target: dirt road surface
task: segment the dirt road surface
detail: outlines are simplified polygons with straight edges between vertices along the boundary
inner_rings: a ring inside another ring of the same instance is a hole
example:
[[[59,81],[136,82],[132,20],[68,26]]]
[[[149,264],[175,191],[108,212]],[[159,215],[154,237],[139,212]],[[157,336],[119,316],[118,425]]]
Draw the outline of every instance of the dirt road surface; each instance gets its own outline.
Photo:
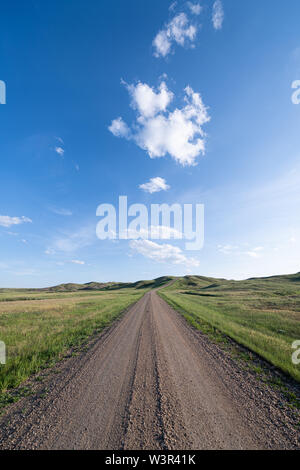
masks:
[[[0,436],[0,449],[164,449],[287,449],[299,447],[299,435],[291,417],[281,406],[276,392],[266,388],[206,337],[190,328],[182,317],[166,304],[153,290],[148,293],[129,310],[119,321],[97,340],[89,350],[78,357],[71,358],[51,380],[46,396],[26,397],[12,407],[2,418]]]

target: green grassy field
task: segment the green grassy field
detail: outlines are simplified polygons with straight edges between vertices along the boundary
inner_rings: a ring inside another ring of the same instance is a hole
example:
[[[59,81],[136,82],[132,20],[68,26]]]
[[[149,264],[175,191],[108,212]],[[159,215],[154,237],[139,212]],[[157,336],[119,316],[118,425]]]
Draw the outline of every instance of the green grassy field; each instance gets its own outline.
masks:
[[[38,290],[34,291],[3,290],[0,294],[0,339],[5,342],[7,349],[7,363],[0,366],[0,404],[5,404],[6,391],[18,386],[30,376],[41,369],[52,365],[65,354],[68,349],[81,345],[92,335],[100,331],[118,317],[122,311],[142,297],[148,288],[147,284],[136,287],[98,291],[83,290],[64,292]]]
[[[163,286],[173,278],[164,277],[151,281],[142,281],[132,284],[109,283],[105,284],[90,283],[85,285],[73,284],[65,284],[48,289],[24,290],[0,289],[0,339],[7,344],[7,365],[0,365],[0,406],[7,403],[7,392],[21,384],[31,375],[46,367],[49,367],[62,357],[70,348],[82,345],[94,334],[100,331],[115,319],[130,305],[142,297],[146,291],[152,288]],[[258,354],[300,382],[300,366],[291,364],[292,342],[300,339],[300,274],[289,276],[281,276],[243,281],[229,281],[198,276],[179,278],[160,291],[160,295],[176,309],[181,312],[192,325],[206,333],[214,332],[214,339],[218,338],[217,332],[220,331]]]
[[[291,346],[294,340],[300,340],[300,273],[294,275],[255,279],[251,279],[244,281],[233,281],[195,276],[189,276],[179,279],[171,285],[163,289],[160,294],[167,302],[184,315],[187,320],[196,328],[206,333],[213,327],[255,352],[300,382],[300,366],[292,363],[291,356],[294,351]]]

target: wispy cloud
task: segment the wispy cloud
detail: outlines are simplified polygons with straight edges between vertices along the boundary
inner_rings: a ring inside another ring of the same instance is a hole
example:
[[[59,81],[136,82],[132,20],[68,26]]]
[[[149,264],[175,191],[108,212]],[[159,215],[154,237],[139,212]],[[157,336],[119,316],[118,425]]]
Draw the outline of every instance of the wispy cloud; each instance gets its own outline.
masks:
[[[249,250],[241,253],[254,258],[259,258],[263,255],[261,253],[264,249],[264,247],[256,247],[251,250]]]
[[[213,25],[216,30],[220,30],[222,27],[224,19],[224,12],[223,5],[221,0],[216,0],[213,5],[213,9],[212,18]]]
[[[96,240],[95,229],[94,225],[88,227],[84,227],[75,232],[70,233],[60,237],[56,237],[48,246],[45,251],[45,254],[49,255],[53,255],[57,253],[72,253],[78,250],[91,245]]]
[[[196,267],[200,265],[199,261],[193,258],[187,257],[180,248],[169,244],[159,244],[149,240],[131,240],[130,245],[131,249],[142,255],[147,258],[160,263],[168,263],[178,265],[183,265],[189,268]]]
[[[150,194],[162,191],[165,191],[171,188],[170,187],[169,184],[168,186],[165,179],[160,177],[154,177],[156,178],[151,178],[149,182],[139,185],[139,188],[145,191],[145,192],[149,192]]]
[[[218,245],[218,251],[224,254],[231,254],[237,251],[239,247],[234,245],[226,244],[228,245]]]
[[[187,5],[188,7],[193,14],[198,15],[201,13],[202,9],[201,5],[198,3],[193,3],[189,1],[188,0]]]
[[[67,209],[54,207],[50,207],[49,210],[54,213],[58,215],[65,216],[71,216],[73,215],[71,211]]]
[[[71,260],[71,263],[79,265],[83,265],[86,263],[84,261],[78,260],[74,259],[76,260]]]
[[[117,137],[124,137],[135,142],[139,147],[147,151],[150,158],[162,157],[168,154],[181,165],[194,165],[197,157],[205,152],[205,134],[202,128],[210,119],[207,109],[203,102],[200,94],[193,91],[191,87],[187,86],[184,91],[184,105],[180,108],[175,107],[172,112],[168,109],[175,95],[169,90],[164,80],[156,90],[147,84],[139,82],[136,86],[125,84],[131,98],[131,107],[137,112],[136,121],[130,130],[126,123],[120,118],[112,122],[108,129]]]
[[[65,152],[64,147],[64,142],[62,138],[61,137],[57,137],[55,138],[58,143],[58,144],[54,149],[56,153],[62,157],[63,157]]]
[[[19,225],[25,223],[32,223],[32,220],[29,218],[24,216],[20,217],[15,217],[0,215],[0,226],[8,228],[14,225]]]
[[[154,57],[165,57],[172,52],[172,45],[175,44],[182,46],[193,46],[196,37],[197,31],[197,26],[193,24],[185,13],[180,13],[173,17],[171,21],[164,26],[164,28],[159,31],[153,41],[154,53]]]
[[[245,249],[245,248],[238,245],[232,245],[228,244],[226,245],[219,245],[218,247],[218,251],[226,255],[237,255],[242,256],[240,255],[248,256],[252,258],[259,258],[262,256],[262,252],[265,248],[261,246],[253,247],[255,248]]]
[[[55,146],[55,151],[58,155],[63,156],[64,156],[64,154],[65,152],[63,148],[59,146],[57,146],[56,148]]]
[[[173,1],[169,7],[169,11],[174,11],[177,5],[177,1],[174,1],[174,3]]]

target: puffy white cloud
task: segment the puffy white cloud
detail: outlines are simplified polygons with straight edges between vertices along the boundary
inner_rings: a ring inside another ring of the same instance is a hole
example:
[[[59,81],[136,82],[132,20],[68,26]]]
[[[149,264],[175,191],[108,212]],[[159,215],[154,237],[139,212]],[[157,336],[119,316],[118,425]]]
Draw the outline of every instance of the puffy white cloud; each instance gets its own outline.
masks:
[[[164,81],[157,91],[145,84],[139,83],[136,85],[126,85],[131,97],[131,106],[136,110],[137,114],[136,122],[131,131],[126,133],[126,135],[116,134],[110,125],[110,131],[119,137],[123,137],[134,140],[138,146],[147,151],[151,158],[162,157],[168,154],[179,163],[183,165],[194,165],[197,157],[201,154],[205,154],[205,135],[203,131],[202,126],[210,120],[207,109],[203,102],[200,94],[193,91],[188,85],[185,89],[184,104],[183,108],[176,108],[172,111],[167,110],[174,96],[168,89]]]
[[[165,191],[171,188],[170,187],[169,184],[168,186],[165,179],[160,177],[154,177],[156,178],[151,178],[149,182],[139,185],[139,188],[143,190],[152,194],[153,193],[161,191]]]
[[[191,23],[189,19],[185,13],[179,13],[157,34],[153,41],[154,51],[154,55],[157,57],[166,57],[171,51],[172,44],[175,43],[179,45],[184,46],[187,44],[192,45],[196,37],[197,27]]]
[[[78,260],[74,259],[76,260],[71,260],[71,263],[79,265],[83,265],[86,263],[84,261]]]
[[[127,125],[120,116],[119,118],[113,120],[111,124],[108,129],[117,137],[123,137],[128,138],[130,135],[130,130]]]
[[[190,10],[193,14],[198,15],[201,13],[202,9],[201,5],[199,3],[195,3],[195,4],[189,1],[188,0],[187,4]]]
[[[30,218],[22,216],[23,217],[16,217],[6,216],[0,215],[0,226],[6,227],[8,228],[14,225],[18,225],[24,223],[32,223],[32,221]]]
[[[223,24],[224,18],[224,11],[223,7],[222,2],[221,0],[216,0],[213,5],[213,6],[212,20],[214,28],[217,30],[221,29]]]
[[[130,242],[130,246],[132,249],[145,257],[157,262],[168,263],[178,265],[183,265],[190,268],[194,267],[198,267],[200,264],[198,260],[191,258],[186,257],[180,248],[169,244],[159,244],[149,240],[134,240]]]
[[[155,49],[155,51],[154,55],[157,57],[162,56],[162,57],[166,57],[171,51],[171,47],[172,43],[168,36],[166,31],[164,30],[163,30],[158,33],[153,41],[153,45]]]
[[[174,96],[172,92],[168,90],[166,83],[162,81],[159,87],[157,92],[151,87],[149,85],[140,82],[136,85],[129,85],[124,82],[128,90],[132,100],[131,103],[132,108],[137,110],[141,116],[145,118],[149,118],[155,116],[157,113],[165,111],[172,100]]]

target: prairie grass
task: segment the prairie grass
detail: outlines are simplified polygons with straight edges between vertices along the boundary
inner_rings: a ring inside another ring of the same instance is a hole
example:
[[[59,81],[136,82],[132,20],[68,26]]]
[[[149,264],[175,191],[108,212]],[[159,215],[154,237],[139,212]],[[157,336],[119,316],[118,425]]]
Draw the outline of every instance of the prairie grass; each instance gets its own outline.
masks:
[[[292,363],[292,343],[296,340],[300,340],[300,274],[292,276],[281,276],[243,281],[230,281],[193,276],[182,278],[160,291],[160,295],[171,305],[180,312],[195,327],[208,334],[212,328],[228,336],[256,353],[300,382],[300,366]]]
[[[115,319],[128,307],[139,299],[146,291],[142,289],[123,289],[112,291],[55,293],[42,293],[36,292],[28,293],[13,291],[1,293],[2,298],[0,302],[0,340],[5,342],[7,349],[7,361],[5,365],[0,365],[0,394],[16,387],[23,383],[28,377],[43,368],[51,366],[64,355],[69,348],[79,346],[85,343],[90,336],[100,331]],[[28,300],[19,300],[23,296]]]

